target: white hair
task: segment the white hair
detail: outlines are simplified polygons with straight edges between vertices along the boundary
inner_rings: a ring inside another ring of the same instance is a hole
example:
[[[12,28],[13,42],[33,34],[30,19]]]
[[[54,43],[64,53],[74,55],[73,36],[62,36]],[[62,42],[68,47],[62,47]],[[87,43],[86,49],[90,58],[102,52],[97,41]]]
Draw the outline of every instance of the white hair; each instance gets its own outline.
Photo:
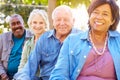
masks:
[[[54,19],[56,12],[60,9],[64,9],[64,10],[69,12],[73,18],[73,15],[72,10],[69,6],[65,5],[61,5],[57,7],[53,10],[52,15],[52,19]]]
[[[9,23],[11,27],[11,20],[14,18],[18,18],[23,25],[24,23],[24,21],[21,15],[17,14],[14,14],[10,16]]]
[[[35,9],[30,13],[27,23],[30,29],[31,27],[31,25],[30,24],[33,18],[36,14],[40,15],[44,20],[46,25],[45,28],[47,30],[49,30],[49,22],[47,12],[44,10]]]

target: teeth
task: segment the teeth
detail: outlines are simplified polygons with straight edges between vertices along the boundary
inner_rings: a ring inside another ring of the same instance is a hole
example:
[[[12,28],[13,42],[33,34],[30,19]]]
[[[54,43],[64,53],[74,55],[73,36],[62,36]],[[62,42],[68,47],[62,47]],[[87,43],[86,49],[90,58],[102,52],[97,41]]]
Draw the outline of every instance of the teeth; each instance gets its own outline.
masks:
[[[100,22],[95,22],[95,24],[100,25],[104,24]]]

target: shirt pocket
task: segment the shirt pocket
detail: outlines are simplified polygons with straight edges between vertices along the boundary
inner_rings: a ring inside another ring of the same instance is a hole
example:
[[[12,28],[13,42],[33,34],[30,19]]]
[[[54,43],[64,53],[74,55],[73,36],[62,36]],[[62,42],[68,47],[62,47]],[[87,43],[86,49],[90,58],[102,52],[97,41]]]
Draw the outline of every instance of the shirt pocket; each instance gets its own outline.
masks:
[[[42,54],[42,61],[49,62],[51,62],[56,61],[56,60],[58,56],[58,52],[54,50],[55,51],[47,51],[49,52],[43,51]]]

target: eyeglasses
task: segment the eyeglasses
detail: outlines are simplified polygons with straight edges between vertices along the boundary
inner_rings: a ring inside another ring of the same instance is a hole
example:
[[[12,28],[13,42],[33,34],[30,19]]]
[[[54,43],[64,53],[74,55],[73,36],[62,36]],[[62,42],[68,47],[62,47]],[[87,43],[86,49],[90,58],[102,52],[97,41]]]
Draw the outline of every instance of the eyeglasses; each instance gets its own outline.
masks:
[[[12,22],[11,25],[14,26],[16,25],[20,25],[22,23],[19,21],[15,22]]]

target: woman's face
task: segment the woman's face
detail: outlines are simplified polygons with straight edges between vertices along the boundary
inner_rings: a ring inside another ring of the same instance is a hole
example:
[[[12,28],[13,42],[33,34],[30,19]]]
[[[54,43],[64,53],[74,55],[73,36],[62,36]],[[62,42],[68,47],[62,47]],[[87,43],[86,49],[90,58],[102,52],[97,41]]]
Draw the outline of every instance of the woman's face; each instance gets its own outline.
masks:
[[[91,29],[97,31],[104,32],[108,31],[108,30],[111,24],[112,25],[113,24],[112,15],[111,9],[109,5],[110,4],[105,4],[103,5],[102,5],[94,9],[90,16],[90,23]]]
[[[40,35],[45,31],[45,27],[46,25],[44,20],[43,17],[37,14],[32,18],[32,20],[30,26],[31,24],[31,28],[34,33],[34,35]]]

